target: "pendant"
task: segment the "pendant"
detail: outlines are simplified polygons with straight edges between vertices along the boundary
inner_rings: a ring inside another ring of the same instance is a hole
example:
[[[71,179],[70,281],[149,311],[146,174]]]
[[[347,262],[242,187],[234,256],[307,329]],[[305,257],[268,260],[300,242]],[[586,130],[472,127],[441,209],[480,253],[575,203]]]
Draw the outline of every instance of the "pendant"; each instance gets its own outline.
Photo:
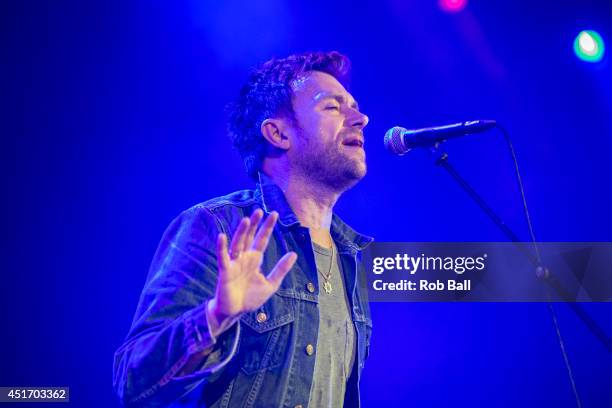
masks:
[[[327,294],[331,294],[332,292],[332,288],[331,283],[327,280],[325,280],[324,285],[324,289]]]

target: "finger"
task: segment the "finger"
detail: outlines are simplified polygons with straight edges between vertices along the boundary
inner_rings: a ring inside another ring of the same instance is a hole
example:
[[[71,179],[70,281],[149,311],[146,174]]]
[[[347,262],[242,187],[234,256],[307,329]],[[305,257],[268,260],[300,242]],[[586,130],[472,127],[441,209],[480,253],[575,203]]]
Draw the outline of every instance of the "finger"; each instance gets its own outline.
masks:
[[[290,271],[297,259],[297,254],[294,252],[289,252],[282,257],[277,263],[273,269],[266,277],[268,281],[272,284],[276,291],[289,271]]]
[[[250,226],[247,235],[245,243],[245,249],[247,250],[251,248],[254,239],[255,233],[256,233],[261,220],[263,217],[263,211],[260,209],[256,209],[251,216],[250,221]]]
[[[245,217],[241,221],[232,239],[230,255],[232,259],[235,259],[243,250],[244,243],[246,236],[247,231],[249,227],[250,220]]]
[[[253,244],[253,249],[263,252],[266,248],[268,244],[271,235],[274,229],[275,224],[278,218],[278,213],[273,210],[266,219],[263,224],[258,231]]]
[[[225,270],[228,269],[230,263],[230,259],[228,251],[228,242],[227,235],[223,233],[219,233],[217,238],[216,249],[217,260],[220,267]]]

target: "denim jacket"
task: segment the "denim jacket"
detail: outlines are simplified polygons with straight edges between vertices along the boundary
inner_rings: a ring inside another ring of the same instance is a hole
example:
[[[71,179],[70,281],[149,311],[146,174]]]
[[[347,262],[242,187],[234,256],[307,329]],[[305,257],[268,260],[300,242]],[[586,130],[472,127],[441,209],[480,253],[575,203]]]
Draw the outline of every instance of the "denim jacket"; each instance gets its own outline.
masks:
[[[306,407],[314,374],[315,354],[304,352],[308,344],[316,345],[319,319],[318,298],[319,288],[315,261],[308,229],[302,227],[289,206],[281,190],[262,173],[256,190],[240,191],[196,205],[180,214],[166,230],[154,256],[130,331],[122,346],[116,351],[114,361],[114,387],[122,403],[130,407]],[[257,310],[243,314],[237,322],[215,339],[210,336],[205,312],[207,301],[214,296],[217,279],[216,240],[219,232],[227,233],[230,239],[242,217],[249,216],[256,208],[262,208],[266,214],[273,210],[279,212],[279,219],[263,257],[262,272],[267,274],[282,255],[289,251],[298,253],[297,261],[275,294]],[[355,232],[335,215],[332,219],[331,234],[338,249],[357,337],[356,363],[347,383],[345,401],[347,407],[359,407],[359,380],[369,349],[372,325],[368,302],[365,272],[359,263],[360,251],[373,239]]]

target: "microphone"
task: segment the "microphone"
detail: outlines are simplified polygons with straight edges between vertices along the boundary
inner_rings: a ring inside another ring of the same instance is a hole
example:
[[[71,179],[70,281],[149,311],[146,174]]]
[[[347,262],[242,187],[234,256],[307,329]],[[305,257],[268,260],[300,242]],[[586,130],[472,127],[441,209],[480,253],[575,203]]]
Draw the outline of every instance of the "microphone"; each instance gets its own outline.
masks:
[[[483,132],[496,126],[496,120],[476,120],[463,122],[442,126],[410,130],[397,126],[390,129],[386,132],[384,139],[384,144],[387,149],[393,153],[398,155],[402,155],[414,148],[425,147],[431,147],[437,143],[453,138],[471,134]]]

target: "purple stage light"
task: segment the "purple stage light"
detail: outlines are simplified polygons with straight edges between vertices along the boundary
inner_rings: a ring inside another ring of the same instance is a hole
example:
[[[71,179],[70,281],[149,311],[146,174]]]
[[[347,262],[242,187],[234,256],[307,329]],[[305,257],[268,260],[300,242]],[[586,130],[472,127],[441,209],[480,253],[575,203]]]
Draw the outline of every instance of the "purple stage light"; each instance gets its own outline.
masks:
[[[460,11],[464,9],[467,4],[467,0],[439,0],[439,5],[442,10],[451,13],[455,13]]]

